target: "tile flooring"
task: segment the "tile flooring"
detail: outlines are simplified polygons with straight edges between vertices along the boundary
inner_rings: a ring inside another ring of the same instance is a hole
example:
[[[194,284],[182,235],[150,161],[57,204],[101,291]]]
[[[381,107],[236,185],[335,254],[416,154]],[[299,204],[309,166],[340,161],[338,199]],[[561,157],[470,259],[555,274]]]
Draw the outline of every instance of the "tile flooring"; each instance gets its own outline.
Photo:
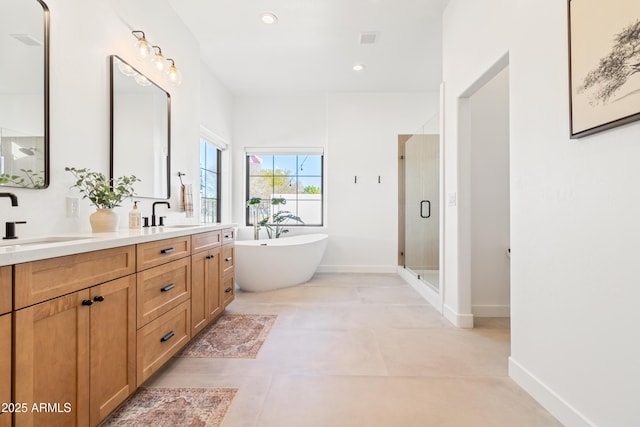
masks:
[[[296,287],[261,293],[237,292],[236,299],[226,310],[237,313],[278,314],[278,319],[256,359],[201,359],[175,358],[148,382],[147,386],[206,387],[239,387],[238,392],[222,426],[289,427],[336,427],[487,426],[496,427],[561,426],[556,420],[507,376],[507,360],[510,350],[509,319],[477,319],[477,327],[472,330],[456,329],[397,275],[336,274],[317,274],[309,283]]]

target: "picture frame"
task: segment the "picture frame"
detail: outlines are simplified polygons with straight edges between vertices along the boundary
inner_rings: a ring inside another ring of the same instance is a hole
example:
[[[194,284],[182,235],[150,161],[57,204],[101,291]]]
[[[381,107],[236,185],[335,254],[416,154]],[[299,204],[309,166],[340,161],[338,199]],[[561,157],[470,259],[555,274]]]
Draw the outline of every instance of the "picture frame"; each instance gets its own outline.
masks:
[[[579,138],[640,120],[640,0],[609,0],[605,1],[583,0],[567,0],[568,14],[570,111],[570,135],[572,139]]]

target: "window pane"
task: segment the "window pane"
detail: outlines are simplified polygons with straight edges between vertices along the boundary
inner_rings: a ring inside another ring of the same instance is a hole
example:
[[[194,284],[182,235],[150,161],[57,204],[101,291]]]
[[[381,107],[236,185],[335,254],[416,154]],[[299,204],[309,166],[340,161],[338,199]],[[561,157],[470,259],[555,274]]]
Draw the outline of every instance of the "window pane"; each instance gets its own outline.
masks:
[[[264,176],[260,177],[249,177],[249,198],[258,197],[262,199],[270,199],[273,191],[272,182],[273,182],[272,177],[268,176]]]
[[[300,200],[298,203],[298,216],[304,221],[305,225],[322,225],[322,204],[320,200]]]
[[[213,146],[209,144],[208,145],[206,152],[206,169],[210,171],[217,172],[217,158],[218,150]]]
[[[302,176],[321,176],[322,172],[321,168],[322,168],[321,156],[317,155],[306,155],[304,156],[299,156],[299,163],[298,170],[299,170],[298,174]]]
[[[248,155],[249,171],[249,175],[273,175],[273,156],[269,155]]]
[[[274,156],[274,169],[277,176],[279,170],[281,175],[295,175],[297,171],[297,156],[286,155],[288,156],[278,155],[280,156]]]
[[[205,191],[205,198],[217,198],[217,174],[213,172],[205,171],[206,186]]]
[[[299,192],[303,194],[321,194],[322,178],[320,177],[301,177],[299,185]]]

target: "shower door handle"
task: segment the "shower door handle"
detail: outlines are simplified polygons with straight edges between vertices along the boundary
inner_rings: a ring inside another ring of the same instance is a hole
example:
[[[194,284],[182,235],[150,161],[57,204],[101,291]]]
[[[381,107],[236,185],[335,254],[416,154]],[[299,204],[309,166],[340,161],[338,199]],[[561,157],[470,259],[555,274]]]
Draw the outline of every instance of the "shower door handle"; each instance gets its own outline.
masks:
[[[420,217],[423,218],[430,218],[431,214],[431,204],[429,200],[422,200],[420,203]],[[424,211],[424,205],[426,202],[428,209],[426,217],[423,213]]]

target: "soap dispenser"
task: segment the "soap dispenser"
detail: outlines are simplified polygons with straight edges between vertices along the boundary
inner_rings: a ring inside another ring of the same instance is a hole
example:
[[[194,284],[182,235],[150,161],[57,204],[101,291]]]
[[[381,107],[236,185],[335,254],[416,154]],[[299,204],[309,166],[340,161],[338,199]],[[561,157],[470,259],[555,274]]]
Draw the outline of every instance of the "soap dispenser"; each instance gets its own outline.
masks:
[[[141,213],[137,205],[138,201],[134,201],[134,205],[132,209],[129,214],[129,228],[132,229],[136,229],[141,228]]]

